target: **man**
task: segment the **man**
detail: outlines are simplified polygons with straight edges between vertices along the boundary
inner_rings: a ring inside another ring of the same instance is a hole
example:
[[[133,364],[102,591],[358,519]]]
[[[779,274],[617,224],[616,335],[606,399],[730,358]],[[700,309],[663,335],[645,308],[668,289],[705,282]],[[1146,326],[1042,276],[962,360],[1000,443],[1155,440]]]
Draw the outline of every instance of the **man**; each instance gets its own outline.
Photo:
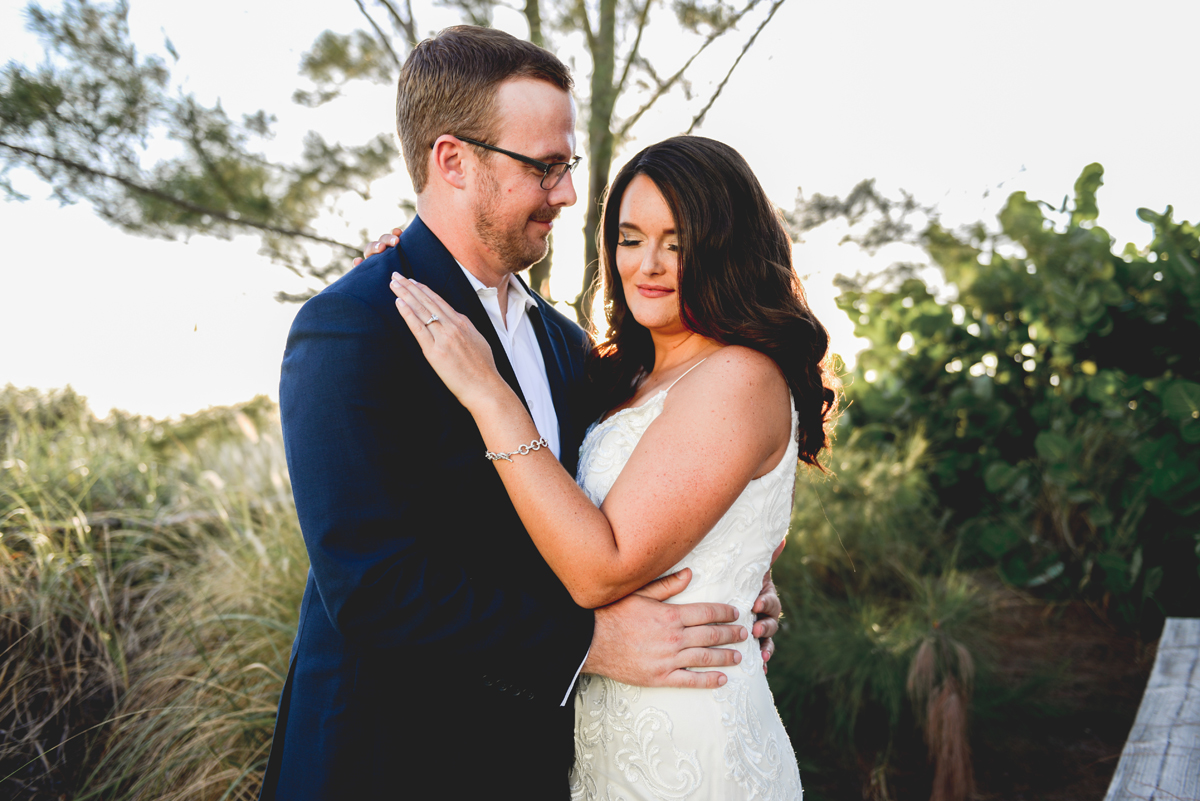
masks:
[[[593,611],[577,608],[524,533],[471,418],[431,370],[394,307],[388,279],[395,270],[431,287],[467,316],[490,341],[500,372],[525,401],[543,437],[571,472],[591,410],[581,392],[587,336],[513,277],[545,254],[547,236],[560,209],[576,201],[570,170],[575,148],[575,115],[568,69],[549,53],[499,31],[459,26],[417,45],[401,73],[397,106],[399,134],[418,199],[418,216],[395,248],[367,260],[305,305],[296,317],[285,353],[279,398],[296,508],[312,563],[264,785],[262,799],[478,798],[486,795],[565,799],[573,748],[571,690],[581,668],[632,684],[713,687],[724,677],[684,667],[733,664],[735,651],[712,647],[746,638],[741,627],[708,625],[736,620],[736,610],[723,604],[666,605],[660,602],[685,587],[687,576],[668,578],[609,607]]]

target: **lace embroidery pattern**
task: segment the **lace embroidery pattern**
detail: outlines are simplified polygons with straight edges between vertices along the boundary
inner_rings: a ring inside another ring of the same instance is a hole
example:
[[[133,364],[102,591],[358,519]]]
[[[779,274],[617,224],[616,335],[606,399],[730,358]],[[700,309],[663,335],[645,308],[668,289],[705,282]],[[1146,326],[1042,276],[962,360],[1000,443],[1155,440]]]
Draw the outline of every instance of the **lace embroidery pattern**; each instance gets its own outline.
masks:
[[[713,691],[714,698],[729,709],[721,717],[727,733],[724,751],[724,762],[728,775],[743,792],[742,798],[775,801],[799,797],[800,784],[797,766],[789,743],[784,736],[782,745],[776,730],[782,730],[781,724],[771,728],[770,723],[779,724],[778,716],[773,707],[768,711],[751,702],[749,684],[744,681],[730,681],[723,687]],[[774,720],[763,721],[763,717],[769,714]]]
[[[702,783],[703,772],[695,753],[684,752],[674,747],[672,720],[662,709],[637,705],[643,689],[619,683],[604,677],[588,676],[581,685],[579,697],[588,699],[582,710],[577,700],[575,733],[576,745],[576,763],[571,782],[572,799],[585,800],[626,798],[609,782],[600,788],[596,769],[602,757],[607,757],[607,764],[630,786],[643,789],[651,795],[638,794],[632,798],[688,799]]]

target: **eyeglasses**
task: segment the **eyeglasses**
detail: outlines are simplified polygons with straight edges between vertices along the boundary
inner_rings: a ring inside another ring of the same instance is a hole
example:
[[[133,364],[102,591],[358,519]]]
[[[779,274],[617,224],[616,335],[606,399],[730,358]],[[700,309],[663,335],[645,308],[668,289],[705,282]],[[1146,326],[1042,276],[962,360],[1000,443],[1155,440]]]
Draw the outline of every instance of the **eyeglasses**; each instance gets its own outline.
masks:
[[[540,185],[543,190],[550,190],[556,187],[568,173],[574,171],[582,157],[576,156],[569,162],[548,163],[471,139],[465,137],[457,136],[458,140],[502,154],[543,171]]]

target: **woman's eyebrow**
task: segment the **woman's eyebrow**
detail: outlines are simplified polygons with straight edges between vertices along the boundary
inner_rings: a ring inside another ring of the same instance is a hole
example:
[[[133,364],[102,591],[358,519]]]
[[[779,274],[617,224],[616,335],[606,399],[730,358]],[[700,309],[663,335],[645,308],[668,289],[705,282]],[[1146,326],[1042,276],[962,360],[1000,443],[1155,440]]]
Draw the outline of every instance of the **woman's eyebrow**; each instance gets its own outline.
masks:
[[[636,224],[628,222],[622,222],[618,224],[618,232],[622,232],[626,231],[635,232],[639,234],[645,235],[645,232],[640,229]],[[677,231],[673,227],[662,231],[662,236],[666,237],[671,236],[677,236]]]

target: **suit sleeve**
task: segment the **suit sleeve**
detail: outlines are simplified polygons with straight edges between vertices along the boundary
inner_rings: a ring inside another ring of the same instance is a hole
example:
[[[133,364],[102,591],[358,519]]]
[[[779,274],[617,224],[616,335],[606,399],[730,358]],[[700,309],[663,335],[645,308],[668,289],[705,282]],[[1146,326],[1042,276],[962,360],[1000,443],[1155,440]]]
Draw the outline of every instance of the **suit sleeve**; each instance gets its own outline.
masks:
[[[293,324],[283,362],[280,402],[288,464],[298,513],[318,591],[329,619],[348,641],[369,649],[394,650],[399,659],[415,658],[426,648],[440,661],[485,665],[488,671],[516,677],[545,701],[557,705],[590,645],[594,615],[570,603],[548,604],[519,587],[505,586],[505,576],[484,570],[470,576],[444,527],[460,510],[446,506],[471,501],[473,487],[446,487],[430,481],[440,473],[431,464],[446,454],[416,444],[433,442],[424,417],[429,411],[429,370],[414,343],[403,339],[368,303],[352,295],[326,291],[304,305]]]

